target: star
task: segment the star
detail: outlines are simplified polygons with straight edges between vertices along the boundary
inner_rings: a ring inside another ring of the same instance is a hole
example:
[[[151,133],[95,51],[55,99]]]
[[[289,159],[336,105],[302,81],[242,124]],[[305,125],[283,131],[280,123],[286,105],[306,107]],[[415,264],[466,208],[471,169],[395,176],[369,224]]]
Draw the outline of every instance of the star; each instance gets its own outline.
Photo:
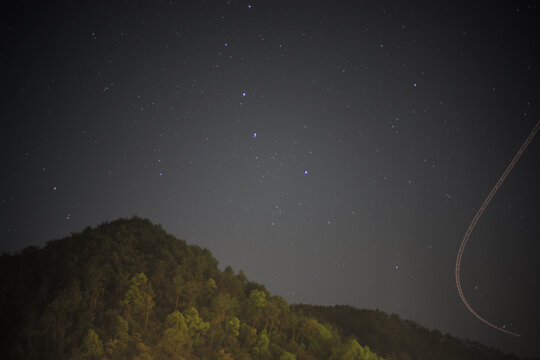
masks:
[[[523,7],[518,14],[505,7],[490,16],[495,21],[479,24],[472,13],[450,2],[447,15],[433,7],[415,6],[371,9],[366,13],[356,1],[344,7],[316,0],[309,9],[263,6],[254,0],[235,2],[228,0],[221,6],[191,6],[171,16],[169,7],[156,7],[151,15],[125,2],[106,11],[112,15],[94,17],[90,24],[79,20],[94,16],[91,9],[75,4],[57,15],[61,19],[71,16],[74,21],[62,22],[66,34],[57,37],[54,27],[37,27],[48,18],[35,9],[29,31],[44,35],[26,37],[14,27],[9,35],[15,41],[25,38],[25,51],[7,53],[12,73],[29,75],[8,78],[8,102],[28,111],[17,112],[19,120],[8,124],[0,165],[5,174],[0,201],[0,252],[18,250],[28,238],[38,245],[71,231],[132,214],[163,224],[163,229],[195,245],[205,245],[221,262],[258,280],[285,268],[281,282],[267,284],[274,295],[289,293],[289,300],[393,308],[398,302],[404,314],[428,328],[440,323],[456,336],[471,335],[455,322],[444,323],[455,314],[464,315],[463,306],[446,300],[457,293],[434,291],[444,280],[451,272],[467,221],[537,121],[531,119],[535,97],[533,75],[538,62],[530,51],[518,51],[521,44],[534,44],[535,9]],[[528,149],[517,170],[496,196],[483,225],[484,235],[499,246],[484,248],[496,258],[507,244],[524,264],[533,264],[539,243],[534,242],[534,203],[520,195],[522,188],[535,192],[534,153]],[[501,313],[500,327],[512,328],[509,318],[524,321],[518,327],[531,329],[526,309],[513,297],[508,307],[516,305],[516,313]],[[487,298],[488,273],[478,272],[467,284],[472,296]],[[405,307],[415,290],[434,307],[447,312],[432,312],[417,302]],[[70,61],[72,47],[92,50],[87,61]],[[525,296],[540,296],[540,288],[527,287],[527,279],[514,290]],[[359,272],[358,283],[370,283],[371,292],[347,285],[347,278]],[[519,276],[520,270],[501,265],[496,268],[507,280]],[[507,240],[516,237],[532,245],[529,252]],[[505,309],[495,296],[481,305]],[[69,61],[66,71],[48,71],[52,67]],[[406,270],[391,261],[406,259]],[[497,224],[496,218],[513,218],[507,224]],[[490,56],[493,49],[513,56]],[[497,23],[509,24],[499,34]],[[538,133],[529,146],[539,146]],[[515,125],[504,113],[515,114]],[[456,37],[446,34],[453,25]],[[340,16],[343,11],[361,16]],[[500,101],[506,112],[496,111]],[[152,32],[141,29],[152,23]],[[75,219],[66,210],[77,211]]]

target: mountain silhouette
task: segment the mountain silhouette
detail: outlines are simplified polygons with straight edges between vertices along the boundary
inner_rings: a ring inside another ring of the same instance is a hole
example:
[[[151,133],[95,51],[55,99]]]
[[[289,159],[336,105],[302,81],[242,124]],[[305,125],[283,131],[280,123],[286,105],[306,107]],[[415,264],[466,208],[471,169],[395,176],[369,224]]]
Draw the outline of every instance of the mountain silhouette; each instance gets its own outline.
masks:
[[[479,344],[424,328],[413,322],[376,310],[361,310],[347,306],[333,306],[289,305],[280,295],[271,295],[263,285],[248,280],[242,271],[236,273],[228,265],[222,272],[210,251],[176,238],[144,218],[134,217],[108,222],[62,239],[49,241],[43,248],[30,246],[15,254],[5,254],[0,257],[0,332],[0,357],[6,359],[228,359],[276,359],[280,360],[355,359],[476,359],[519,359],[515,356]]]

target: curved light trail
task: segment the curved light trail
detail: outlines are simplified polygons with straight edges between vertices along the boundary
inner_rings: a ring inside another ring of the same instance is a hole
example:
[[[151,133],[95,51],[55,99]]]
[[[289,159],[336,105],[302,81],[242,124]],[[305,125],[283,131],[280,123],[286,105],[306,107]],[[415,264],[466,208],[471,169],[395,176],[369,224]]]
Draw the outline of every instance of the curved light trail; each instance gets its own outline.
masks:
[[[503,328],[495,325],[480,316],[470,305],[466,299],[461,286],[460,277],[460,267],[464,250],[471,233],[479,219],[495,194],[517,162],[540,128],[540,122],[539,120],[533,129],[502,175],[501,176],[484,201],[471,222],[464,236],[458,251],[455,270],[455,276],[457,289],[460,297],[467,309],[477,318],[489,326],[507,334],[515,336],[520,336],[520,335]]]

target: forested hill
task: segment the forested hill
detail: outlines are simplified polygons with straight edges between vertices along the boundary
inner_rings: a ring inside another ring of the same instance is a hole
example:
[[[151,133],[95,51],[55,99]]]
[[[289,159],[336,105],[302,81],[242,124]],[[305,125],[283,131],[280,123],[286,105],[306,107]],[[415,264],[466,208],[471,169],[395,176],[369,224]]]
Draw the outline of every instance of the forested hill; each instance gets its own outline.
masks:
[[[430,340],[433,333],[379,312],[368,322],[362,311],[346,307],[323,308],[302,306],[290,307],[282,297],[270,295],[262,285],[247,280],[242,272],[235,273],[229,266],[220,272],[216,260],[209,251],[177,239],[147,220],[136,218],[122,219],[84,230],[65,239],[50,241],[43,248],[29,247],[14,255],[5,254],[0,257],[0,359],[160,359],[246,359],[308,360],[329,359],[382,359],[367,346],[389,359],[517,359],[491,349],[446,336],[444,343],[434,354]]]
[[[390,314],[377,310],[358,309],[350,306],[341,305],[331,306],[317,306],[300,304],[292,306],[290,309],[303,316],[311,316],[324,323],[329,323],[338,327],[342,335],[356,338],[359,343],[369,346],[372,350],[388,359],[396,358],[401,359],[474,359],[478,360],[485,359],[519,359],[516,356],[505,354],[500,351],[469,340],[455,337],[422,327],[413,321],[400,319],[398,315]]]

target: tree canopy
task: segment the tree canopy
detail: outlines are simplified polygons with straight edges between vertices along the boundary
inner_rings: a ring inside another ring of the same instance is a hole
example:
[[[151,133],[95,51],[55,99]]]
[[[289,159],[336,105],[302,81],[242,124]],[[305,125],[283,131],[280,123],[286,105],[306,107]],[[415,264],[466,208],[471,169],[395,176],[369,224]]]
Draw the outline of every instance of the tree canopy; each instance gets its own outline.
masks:
[[[18,359],[183,359],[187,360],[222,359],[256,360],[382,359],[379,354],[391,359],[467,358],[488,359],[484,354],[494,355],[494,350],[457,342],[446,336],[442,337],[448,347],[436,347],[422,340],[436,338],[428,331],[403,327],[393,333],[384,321],[366,322],[366,315],[351,308],[291,306],[280,296],[270,294],[263,285],[249,281],[241,270],[236,274],[230,266],[220,271],[216,260],[209,251],[175,238],[147,220],[135,217],[106,223],[59,240],[49,241],[43,248],[29,247],[13,255],[5,254],[0,257],[0,326],[1,358]],[[406,342],[413,338],[417,341],[414,349]],[[502,355],[492,359],[509,359],[513,357]],[[388,341],[388,336],[399,336],[398,340]]]

